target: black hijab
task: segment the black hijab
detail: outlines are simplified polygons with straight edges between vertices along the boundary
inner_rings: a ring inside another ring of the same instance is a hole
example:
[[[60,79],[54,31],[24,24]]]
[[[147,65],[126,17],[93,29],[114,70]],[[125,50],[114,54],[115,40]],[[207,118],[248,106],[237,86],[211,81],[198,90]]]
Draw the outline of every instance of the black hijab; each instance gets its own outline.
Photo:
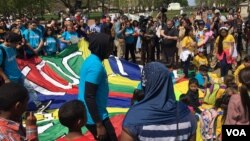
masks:
[[[90,50],[92,54],[94,54],[100,58],[100,60],[102,60],[103,62],[103,60],[108,58],[112,49],[111,45],[110,42],[111,44],[111,39],[109,35],[102,33],[95,33],[91,35],[89,39],[89,50]]]

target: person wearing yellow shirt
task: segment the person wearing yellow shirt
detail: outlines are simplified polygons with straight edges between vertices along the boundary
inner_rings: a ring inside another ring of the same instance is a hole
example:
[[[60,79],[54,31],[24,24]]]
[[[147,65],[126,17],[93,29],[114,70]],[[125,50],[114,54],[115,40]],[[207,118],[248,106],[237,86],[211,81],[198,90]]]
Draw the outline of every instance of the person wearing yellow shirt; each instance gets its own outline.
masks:
[[[205,53],[200,51],[198,54],[198,55],[195,56],[193,62],[193,64],[197,67],[195,68],[199,68],[201,65],[205,65],[208,66],[208,60],[206,56],[203,54]]]
[[[229,70],[234,62],[235,58],[232,57],[234,52],[235,40],[233,36],[228,33],[228,28],[224,27],[221,27],[219,31],[220,35],[217,38],[215,42],[215,50],[214,50],[218,60],[220,61],[221,69],[221,77],[223,77],[227,75]]]
[[[186,78],[188,78],[188,72],[190,65],[191,59],[194,55],[194,51],[196,46],[196,43],[193,38],[194,34],[193,36],[193,31],[192,27],[185,27],[185,35],[183,39],[181,40],[180,47],[182,48],[180,54],[180,60],[182,61],[183,65],[183,71],[185,75]]]
[[[244,62],[242,64],[238,66],[234,73],[235,81],[238,86],[240,86],[239,77],[239,72],[243,69],[250,66],[250,56],[246,56],[248,57],[244,58]]]

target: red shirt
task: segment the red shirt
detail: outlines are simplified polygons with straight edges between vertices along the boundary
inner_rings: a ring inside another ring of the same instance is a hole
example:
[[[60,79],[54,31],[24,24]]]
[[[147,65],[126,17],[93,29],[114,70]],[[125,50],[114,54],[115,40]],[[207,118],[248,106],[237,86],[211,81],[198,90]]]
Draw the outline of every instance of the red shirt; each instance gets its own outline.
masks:
[[[70,140],[63,138],[57,139],[57,141],[91,141],[91,140],[84,136],[81,137],[74,140]]]

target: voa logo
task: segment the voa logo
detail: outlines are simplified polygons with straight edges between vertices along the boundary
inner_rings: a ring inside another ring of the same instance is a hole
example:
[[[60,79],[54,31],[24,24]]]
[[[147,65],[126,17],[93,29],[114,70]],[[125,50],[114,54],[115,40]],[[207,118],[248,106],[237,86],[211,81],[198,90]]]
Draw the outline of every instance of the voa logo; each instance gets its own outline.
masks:
[[[227,135],[228,136],[232,136],[230,135],[237,136],[246,136],[246,133],[244,129],[238,130],[240,129],[226,129]]]

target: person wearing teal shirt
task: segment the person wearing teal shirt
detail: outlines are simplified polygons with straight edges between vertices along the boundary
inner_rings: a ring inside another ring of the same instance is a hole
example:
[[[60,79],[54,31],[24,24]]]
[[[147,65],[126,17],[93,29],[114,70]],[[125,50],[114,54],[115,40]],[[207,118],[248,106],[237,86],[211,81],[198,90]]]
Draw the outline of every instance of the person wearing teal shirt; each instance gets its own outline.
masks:
[[[57,55],[55,54],[59,53],[59,47],[58,40],[54,35],[53,37],[54,33],[53,28],[47,27],[45,32],[44,41],[44,49],[45,55]]]
[[[68,25],[67,27],[67,31],[63,32],[62,36],[60,41],[61,41],[60,49],[61,51],[65,49],[67,46],[72,44],[71,40],[72,38],[73,37],[78,38],[78,36],[77,31],[76,33],[73,29],[73,26],[72,25]]]
[[[25,49],[26,53],[26,56],[29,58],[35,55],[38,55],[42,52],[40,52],[43,46],[43,38],[42,38],[43,36],[40,31],[39,31],[36,29],[37,27],[36,21],[30,21],[29,24],[29,29],[25,30],[23,34],[23,36],[26,41],[28,48]]]
[[[92,134],[96,140],[109,141],[118,141],[118,140],[115,134],[114,128],[111,122],[110,122],[108,113],[107,109],[107,105],[109,90],[108,82],[107,73],[102,63],[103,60],[108,58],[112,50],[110,47],[111,41],[111,37],[104,33],[94,33],[90,36],[89,43],[89,50],[91,51],[91,55],[84,61],[81,67],[80,74],[80,81],[79,88],[78,99],[84,103],[86,108],[87,114],[87,122],[86,126]]]
[[[27,89],[29,92],[30,101],[34,102],[38,111],[42,111],[44,110],[50,105],[51,101],[45,102],[47,103],[42,103],[37,99],[38,97],[33,87],[30,83],[25,77],[22,73],[20,69],[18,67],[16,60],[16,47],[18,44],[22,39],[22,37],[16,33],[12,32],[7,32],[5,36],[5,40],[3,44],[0,45],[0,77],[2,77],[4,81],[4,83],[9,83],[11,82],[20,84],[27,88]]]
[[[207,88],[211,82],[210,78],[208,74],[208,67],[204,65],[201,65],[199,68],[199,72],[197,73],[195,77],[198,81],[199,87],[203,88]]]
[[[46,34],[45,33],[45,27],[42,25],[38,24],[36,29],[41,32],[42,35]]]
[[[23,25],[23,24],[21,20],[22,19],[16,19],[16,20],[15,22],[17,26],[20,30],[22,36],[24,32],[27,28]]]
[[[125,41],[126,45],[125,52],[125,60],[127,60],[128,62],[129,52],[130,52],[132,59],[133,63],[136,63],[135,52],[134,36],[134,31],[135,33],[133,26],[132,28],[132,23],[131,25],[130,21],[128,21],[126,22],[125,35]]]
[[[0,47],[3,50],[0,50],[0,63],[1,69],[4,73],[6,76],[7,77],[3,76],[5,82],[12,82],[19,83],[22,78],[22,74],[18,67],[17,63],[16,62],[16,51],[14,47],[12,47],[12,44],[9,44],[5,42],[6,43],[1,44]],[[8,47],[9,46],[11,47]]]

